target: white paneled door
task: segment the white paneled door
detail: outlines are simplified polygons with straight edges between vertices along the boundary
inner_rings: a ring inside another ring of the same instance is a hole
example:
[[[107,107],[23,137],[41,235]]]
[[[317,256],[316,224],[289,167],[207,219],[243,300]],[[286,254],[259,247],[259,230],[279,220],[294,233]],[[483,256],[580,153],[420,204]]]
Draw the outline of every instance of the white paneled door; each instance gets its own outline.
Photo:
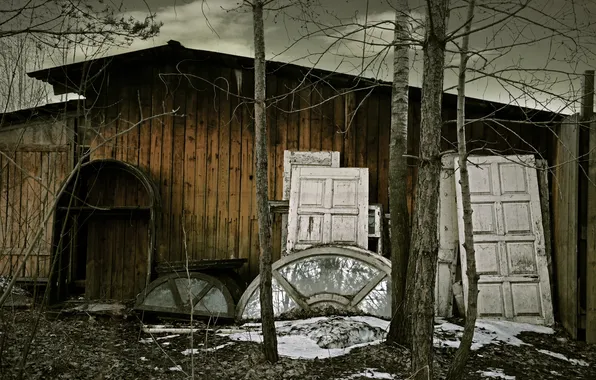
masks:
[[[313,246],[324,244],[352,245],[368,249],[368,179],[369,174],[367,168],[345,168],[301,167],[292,168],[288,226],[287,251],[300,250]]]
[[[472,208],[474,243],[479,279],[478,316],[482,318],[497,318],[530,323],[550,325],[554,323],[539,196],[534,156],[471,156],[468,163]],[[465,299],[467,304],[466,252],[463,246],[464,243],[459,161],[456,157],[455,162],[455,174],[460,248]]]

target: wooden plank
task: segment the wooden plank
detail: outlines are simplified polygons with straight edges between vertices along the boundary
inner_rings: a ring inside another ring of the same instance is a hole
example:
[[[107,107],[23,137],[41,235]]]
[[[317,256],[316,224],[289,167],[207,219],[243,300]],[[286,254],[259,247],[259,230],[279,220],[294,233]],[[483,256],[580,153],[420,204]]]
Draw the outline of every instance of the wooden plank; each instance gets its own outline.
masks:
[[[354,119],[355,123],[351,127],[355,137],[355,167],[366,167],[367,163],[367,137],[368,133],[367,129],[368,125],[368,105],[371,97],[365,98],[368,93],[360,92],[356,94],[357,108],[356,115]]]
[[[149,237],[148,232],[149,230],[148,221],[140,219],[136,221],[137,234],[135,235],[137,239],[137,257],[135,261],[134,284],[134,289],[136,295],[146,286],[146,278],[148,269],[147,266],[147,256],[149,245]]]
[[[15,253],[20,253],[24,246],[23,231],[23,221],[25,214],[23,211],[23,182],[24,178],[22,169],[23,165],[23,158],[22,160],[23,153],[19,152],[15,152],[15,160],[16,164],[14,167],[14,184],[12,190],[12,197],[11,206],[13,209],[13,236],[12,245],[15,249]]]
[[[332,102],[334,107],[333,116],[333,137],[333,146],[332,150],[339,152],[344,152],[344,137],[341,131],[343,130],[345,122],[345,112],[344,108],[345,104],[343,97],[333,94],[335,96]]]
[[[371,94],[368,99],[368,102],[366,110],[367,116],[367,123],[360,127],[367,129],[366,150],[366,165],[369,169],[369,201],[372,203],[378,203],[378,163],[379,141],[379,98],[377,94]]]
[[[129,139],[133,139],[132,133],[135,131],[131,129],[131,125],[129,117],[129,113],[131,97],[131,93],[130,84],[120,83],[118,91],[119,96],[117,100],[118,108],[118,118],[117,125],[119,137],[116,140],[116,145],[115,149],[116,159],[120,160],[124,162],[128,162],[128,152],[130,148]]]
[[[343,157],[341,166],[346,167],[356,167],[356,155],[355,134],[356,114],[355,116],[356,108],[356,95],[352,91],[344,95],[344,99],[345,103],[344,108],[344,123],[342,133],[344,137],[344,148],[340,155]]]
[[[172,227],[173,210],[172,205],[172,188],[174,164],[174,150],[173,146],[174,138],[174,116],[170,115],[166,115],[162,117],[163,125],[163,130],[161,172],[162,219],[161,229],[163,234],[165,234],[163,241],[163,259],[169,261],[177,259],[173,252],[173,243],[174,239]],[[174,102],[173,83],[165,77],[167,88],[163,94],[164,110],[168,111],[173,109]],[[171,67],[165,67],[165,72],[171,72]]]
[[[298,111],[300,107],[300,93],[294,91],[287,97],[288,104],[287,109],[291,112],[287,115],[288,119],[286,141],[287,139],[287,149],[292,151],[299,150],[299,141],[301,113]],[[286,92],[294,89],[297,85],[296,81],[292,80],[286,81],[287,85],[284,91]]]
[[[321,86],[322,100],[324,102],[321,106],[322,115],[321,126],[321,149],[324,151],[332,151],[333,149],[335,126],[334,127],[335,119],[335,114],[334,116],[335,106],[332,91],[329,86],[325,85]]]
[[[299,137],[299,143],[298,150],[310,150],[311,139],[310,135],[311,125],[310,127],[311,113],[311,87],[304,87],[299,90],[300,103],[300,114]]]
[[[186,86],[178,82],[182,79],[178,77],[174,80],[173,105],[173,109],[178,109],[176,115],[172,117],[173,129],[172,156],[172,175],[171,202],[170,257],[170,261],[180,260],[185,258],[183,239],[182,223],[184,203],[183,204],[185,174],[184,170],[185,148],[185,130],[186,124],[185,117],[186,95],[187,97]]]
[[[557,129],[557,135],[555,143],[555,153],[554,172],[552,184],[553,188],[553,229],[555,261],[557,280],[557,300],[559,317],[564,327],[571,336],[576,340],[578,330],[577,263],[578,211],[578,168],[577,159],[579,152],[579,133],[578,116],[574,115],[566,119]]]
[[[21,152],[64,152],[68,151],[69,147],[68,145],[58,144],[12,144],[0,143],[0,151],[5,152],[12,152],[16,151]]]
[[[275,195],[276,165],[276,150],[275,148],[277,140],[277,109],[278,105],[272,101],[266,108],[266,114],[267,136],[266,140],[267,148],[267,155],[268,199],[273,199]],[[277,92],[277,77],[273,75],[267,77],[267,98],[273,97]]]
[[[589,343],[596,343],[596,122],[591,122],[589,130],[589,149],[588,186],[588,200],[587,239],[586,292],[587,297],[586,304],[586,341]]]
[[[0,248],[4,249],[7,245],[6,246],[7,228],[7,209],[6,211],[7,203],[7,182],[8,172],[7,167],[8,167],[6,159],[3,155],[0,154]],[[0,263],[0,275],[3,274]],[[2,256],[0,253],[0,260],[2,260]]]
[[[206,249],[204,257],[211,259],[215,257],[215,251],[217,247],[217,228],[218,200],[217,193],[218,189],[219,159],[219,120],[220,96],[213,92],[213,89],[209,89],[208,93],[210,96],[210,103],[208,107],[207,120],[207,145],[208,149],[207,154],[207,189],[206,210],[205,214],[206,218]],[[208,78],[214,78],[214,69],[208,70]]]
[[[389,190],[388,186],[389,178],[389,153],[391,106],[391,99],[387,96],[381,96],[379,104],[379,131],[378,164],[377,168],[378,172],[378,202],[383,206],[383,210],[389,210]]]
[[[554,295],[556,291],[552,255],[552,237],[550,205],[550,196],[548,178],[548,164],[547,160],[536,160],[540,200],[542,215],[542,221],[545,245],[545,251],[549,275],[549,281],[552,295]]]
[[[187,92],[185,110],[185,120],[186,124],[185,129],[184,158],[183,215],[183,219],[186,242],[185,257],[187,254],[189,259],[194,257],[196,249],[195,245],[197,232],[196,229],[196,194],[197,152],[197,110],[197,91],[188,86]]]
[[[210,99],[206,88],[198,94],[197,132],[195,148],[196,156],[195,191],[195,200],[196,230],[194,247],[193,259],[205,258],[207,236],[206,225],[207,175],[207,157],[208,125],[208,111],[212,98]],[[202,75],[201,71],[198,75]]]
[[[161,171],[162,161],[163,135],[163,121],[162,117],[151,119],[151,138],[150,159],[149,168],[150,176],[155,182],[160,192],[161,214],[165,211],[163,208],[163,200]],[[159,72],[155,67],[153,71],[151,94],[152,112],[155,115],[163,113],[164,109],[163,96],[165,89],[164,85],[159,78]],[[155,222],[158,224],[156,240],[157,249],[156,260],[163,261],[165,257],[167,233],[163,229],[161,224],[163,220],[162,215],[159,220]]]
[[[106,118],[104,122],[106,124],[103,133],[103,154],[96,158],[116,158],[117,130],[118,132],[118,97],[114,93],[117,89],[108,87],[106,90],[106,103],[107,101],[105,112]]]
[[[239,242],[240,218],[240,206],[242,202],[241,185],[242,145],[242,108],[238,96],[241,96],[242,76],[242,71],[236,70],[232,82],[232,89],[236,89],[230,96],[231,117],[230,134],[230,149],[229,172],[229,214],[227,253],[227,258],[239,258]]]
[[[149,174],[151,179],[151,169],[150,165],[151,153],[151,120],[144,120],[139,127],[139,151],[138,164],[140,169]],[[148,80],[139,87],[141,107],[139,117],[139,119],[145,119],[153,115],[154,111],[152,107],[153,106],[152,97],[152,80]],[[145,78],[152,79],[153,71],[151,67],[143,71]]]
[[[27,191],[28,195],[27,210],[28,217],[26,230],[27,238],[31,239],[38,229],[45,227],[41,224],[41,218],[40,214],[41,206],[41,184],[39,179],[41,174],[41,157],[42,153],[29,153],[26,159],[25,167],[28,172],[29,176],[27,180]],[[30,256],[29,261],[25,266],[25,277],[37,277],[38,266],[37,265],[40,248],[40,243],[38,240],[33,249],[32,256]],[[30,239],[28,246],[35,243]]]
[[[217,238],[216,245],[211,257],[225,259],[227,254],[229,214],[229,204],[230,148],[230,136],[231,120],[230,115],[231,111],[230,106],[230,96],[228,93],[226,84],[218,91],[219,105],[219,126],[218,130],[219,134],[218,171],[217,179],[218,183],[217,190],[217,225],[216,223]],[[229,84],[231,79],[231,71],[227,67],[220,70],[220,74]]]
[[[249,277],[252,255],[251,256],[252,246],[251,242],[252,234],[252,226],[251,221],[253,214],[253,206],[254,172],[254,121],[252,117],[252,103],[245,103],[242,107],[242,142],[240,179],[241,185],[240,191],[242,201],[240,205],[239,252],[239,258],[243,258],[248,260],[247,265],[241,268],[239,272],[245,278]],[[255,90],[251,87],[254,82],[249,71],[244,71],[243,90],[243,95],[248,96]]]
[[[312,88],[311,99],[311,104],[312,108],[310,114],[310,145],[309,150],[314,151],[320,151],[322,144],[322,130],[323,108],[321,103],[322,101],[322,85],[316,85]]]

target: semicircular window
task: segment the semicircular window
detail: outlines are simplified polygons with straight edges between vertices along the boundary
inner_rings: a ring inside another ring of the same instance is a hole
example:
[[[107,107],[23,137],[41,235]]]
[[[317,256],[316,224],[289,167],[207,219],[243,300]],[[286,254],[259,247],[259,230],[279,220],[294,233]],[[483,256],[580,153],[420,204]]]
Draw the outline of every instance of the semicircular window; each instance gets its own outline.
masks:
[[[159,277],[150,284],[145,291],[139,294],[135,309],[160,313],[191,314],[191,305],[193,305],[192,315],[211,317],[234,318],[234,306],[239,294],[238,286],[227,276],[221,275],[217,278],[203,273],[190,272],[187,278],[177,273]]]
[[[368,314],[389,319],[391,309],[390,262],[382,257],[365,251],[336,247],[315,247],[287,256],[274,263],[272,270],[273,278],[272,282],[274,313],[275,317],[300,310],[309,311],[330,307],[340,310]],[[237,318],[243,320],[260,318],[259,287],[259,276],[249,286],[242,296],[237,308]]]

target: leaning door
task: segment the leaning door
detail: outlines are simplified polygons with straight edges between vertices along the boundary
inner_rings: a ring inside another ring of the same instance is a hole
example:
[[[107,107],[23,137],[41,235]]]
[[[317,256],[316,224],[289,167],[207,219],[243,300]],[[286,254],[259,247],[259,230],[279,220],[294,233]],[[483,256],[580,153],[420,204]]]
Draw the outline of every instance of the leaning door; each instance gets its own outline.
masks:
[[[508,319],[515,321],[550,325],[554,322],[543,231],[535,160],[533,156],[496,156],[492,157],[470,157],[468,166],[470,179],[474,241],[479,279],[478,316]],[[459,236],[463,279],[466,304],[468,284],[466,274],[466,265],[463,230],[463,215],[460,183],[459,160],[455,158]]]
[[[304,249],[312,246],[324,244],[352,245],[367,249],[368,241],[368,169],[362,168],[294,167],[292,173],[288,229],[287,252]]]

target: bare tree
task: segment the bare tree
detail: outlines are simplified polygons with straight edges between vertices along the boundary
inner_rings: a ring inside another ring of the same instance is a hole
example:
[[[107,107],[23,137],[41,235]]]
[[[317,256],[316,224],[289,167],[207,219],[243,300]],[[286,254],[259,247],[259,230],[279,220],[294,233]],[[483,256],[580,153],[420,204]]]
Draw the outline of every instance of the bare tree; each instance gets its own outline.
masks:
[[[466,272],[468,279],[468,300],[464,330],[460,345],[446,375],[448,380],[454,380],[463,378],[465,365],[468,358],[474,334],[477,316],[478,282],[479,277],[477,273],[472,220],[472,208],[468,168],[467,163],[468,154],[466,144],[465,100],[466,69],[469,56],[469,44],[470,32],[474,15],[475,0],[470,0],[468,6],[468,17],[465,24],[461,47],[458,84],[457,113],[457,134],[460,184],[463,213],[463,235],[465,240],[463,246],[465,250],[467,267]]]
[[[405,323],[407,320],[404,306],[409,245],[410,239],[409,216],[407,206],[407,141],[409,90],[409,46],[406,42],[410,39],[408,27],[409,7],[407,0],[396,0],[393,66],[391,129],[389,171],[391,230],[392,294],[392,317],[387,339],[388,343],[406,343],[408,339],[407,334],[408,330]]]
[[[427,5],[425,39],[423,51],[423,72],[420,137],[420,149],[416,198],[417,206],[414,211],[406,296],[406,305],[410,306],[412,342],[412,372],[415,379],[424,379],[433,378],[433,365],[432,356],[434,321],[434,294],[435,276],[438,257],[437,218],[437,209],[441,162],[440,158],[441,120],[445,51],[445,41],[449,9],[449,0],[429,0]]]
[[[255,85],[255,144],[256,166],[256,186],[257,212],[259,232],[260,260],[260,294],[261,316],[264,356],[270,363],[278,362],[277,339],[274,322],[272,287],[272,251],[271,222],[269,213],[268,194],[268,155],[266,138],[267,134],[266,115],[266,70],[263,9],[267,2],[262,0],[254,0],[251,4],[253,12],[255,61],[254,59]]]

